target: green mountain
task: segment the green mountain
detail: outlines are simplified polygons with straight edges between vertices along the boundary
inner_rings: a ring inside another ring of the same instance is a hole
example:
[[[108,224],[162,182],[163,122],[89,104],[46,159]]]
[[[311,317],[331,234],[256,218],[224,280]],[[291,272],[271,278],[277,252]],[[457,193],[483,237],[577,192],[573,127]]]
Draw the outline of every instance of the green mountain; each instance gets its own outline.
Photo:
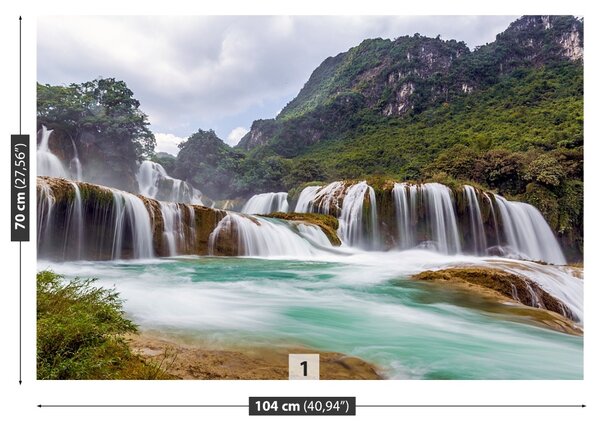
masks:
[[[571,16],[525,16],[514,22],[491,43],[471,50],[462,42],[418,35],[400,37],[394,40],[370,39],[344,53],[328,58],[315,70],[299,93],[275,119],[257,120],[235,149],[222,150],[233,156],[225,158],[230,174],[235,177],[226,193],[230,197],[246,197],[253,193],[297,189],[307,182],[374,177],[398,180],[435,180],[446,183],[471,183],[535,204],[570,246],[582,247],[583,165],[583,21]],[[231,157],[237,160],[232,171]]]
[[[50,149],[66,164],[75,157],[75,149],[91,181],[135,192],[137,161],[151,156],[165,166],[169,174],[187,181],[214,199],[247,198],[256,193],[287,190],[294,196],[306,183],[348,179],[369,179],[372,184],[403,180],[422,181],[433,180],[451,185],[468,183],[537,205],[567,248],[583,250],[583,21],[571,16],[525,16],[514,22],[492,42],[471,51],[463,42],[420,36],[401,36],[394,40],[372,39],[326,60],[312,74],[297,96],[273,119],[258,119],[234,149],[225,144],[213,131],[200,130],[182,143],[176,159],[164,154],[153,155],[154,139],[138,102],[124,82],[109,78],[66,87],[38,85],[38,123],[54,130],[48,142]]]

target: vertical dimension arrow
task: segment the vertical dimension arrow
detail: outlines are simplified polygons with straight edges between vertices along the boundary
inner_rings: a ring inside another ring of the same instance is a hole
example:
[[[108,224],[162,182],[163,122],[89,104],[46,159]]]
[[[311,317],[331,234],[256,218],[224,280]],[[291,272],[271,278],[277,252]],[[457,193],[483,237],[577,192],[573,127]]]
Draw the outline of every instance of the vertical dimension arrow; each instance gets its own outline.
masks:
[[[11,136],[11,241],[15,242],[19,242],[19,384],[22,385],[22,242],[28,242],[30,237],[29,198],[30,179],[29,170],[29,143],[30,145],[29,135],[22,135],[22,17],[19,15],[19,134]]]

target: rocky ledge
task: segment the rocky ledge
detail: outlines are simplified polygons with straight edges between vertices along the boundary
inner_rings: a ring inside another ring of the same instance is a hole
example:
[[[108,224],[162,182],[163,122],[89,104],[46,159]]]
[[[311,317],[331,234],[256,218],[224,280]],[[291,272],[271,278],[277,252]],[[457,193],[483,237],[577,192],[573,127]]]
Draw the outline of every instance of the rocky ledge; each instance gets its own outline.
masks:
[[[531,319],[536,323],[563,332],[576,335],[582,335],[583,331],[574,321],[573,313],[564,303],[552,296],[542,289],[538,283],[526,277],[508,272],[500,269],[484,267],[461,267],[430,271],[424,271],[412,277],[416,280],[432,281],[473,293],[485,298],[503,302],[508,301],[526,306],[511,310],[511,314]]]

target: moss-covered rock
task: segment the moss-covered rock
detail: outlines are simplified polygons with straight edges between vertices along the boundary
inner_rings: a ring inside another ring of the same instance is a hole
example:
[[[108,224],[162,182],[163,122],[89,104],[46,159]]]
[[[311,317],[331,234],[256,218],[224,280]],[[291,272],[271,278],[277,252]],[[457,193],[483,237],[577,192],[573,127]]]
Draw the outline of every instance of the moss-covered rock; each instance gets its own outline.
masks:
[[[534,281],[523,276],[515,274],[499,269],[484,267],[462,267],[431,271],[424,271],[412,277],[416,280],[444,282],[470,287],[473,291],[485,292],[486,290],[494,292],[504,298],[512,300],[527,306],[550,311],[571,320],[575,319],[573,313],[564,303],[547,293]]]
[[[339,226],[338,219],[332,216],[328,215],[313,213],[284,213],[279,212],[268,214],[267,217],[276,218],[284,220],[303,222],[318,226],[325,234],[333,246],[341,246],[341,240],[337,234],[337,230]]]
[[[134,228],[130,216],[125,216],[118,210],[123,208],[119,201],[122,192],[98,185],[58,178],[38,177],[37,187],[38,197],[38,253],[45,258],[58,259],[79,259],[100,260],[135,257],[133,244]],[[209,236],[227,212],[197,205],[191,205],[180,203],[169,203],[177,206],[178,215],[175,228],[178,232],[175,236],[177,254],[192,254],[205,255],[209,254]],[[155,256],[166,256],[170,254],[169,245],[164,234],[165,224],[162,205],[159,201],[138,195],[147,210],[150,222],[152,248]],[[75,205],[76,189],[81,194],[81,208]],[[121,217],[123,223],[117,228],[116,217]],[[232,254],[235,247],[227,247]]]

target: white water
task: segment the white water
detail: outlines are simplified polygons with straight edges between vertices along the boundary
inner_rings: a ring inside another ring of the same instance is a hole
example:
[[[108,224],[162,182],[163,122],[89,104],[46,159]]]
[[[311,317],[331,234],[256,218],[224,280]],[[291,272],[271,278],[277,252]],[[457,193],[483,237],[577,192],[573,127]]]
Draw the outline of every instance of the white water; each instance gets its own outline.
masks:
[[[294,212],[299,213],[307,213],[312,212],[313,206],[313,202],[317,193],[322,187],[320,186],[308,186],[303,189],[299,196]]]
[[[539,211],[533,206],[526,203],[508,201],[499,195],[495,196],[499,211],[504,233],[508,244],[513,250],[527,259],[538,260],[560,265],[566,264],[566,260],[556,239],[552,231]]]
[[[402,250],[411,248],[416,245],[414,232],[417,222],[416,210],[417,186],[404,183],[395,183],[392,192],[394,200],[396,212],[396,217],[398,233],[398,248]]]
[[[209,248],[211,255],[216,253],[218,243],[220,235],[236,235],[238,247],[237,254],[243,256],[264,256],[308,257],[317,256],[325,252],[313,246],[310,241],[293,230],[288,222],[275,219],[270,219],[262,217],[251,217],[240,214],[229,212],[219,223],[209,237]]]
[[[163,220],[163,238],[166,242],[169,256],[175,256],[178,252],[178,246],[180,247],[185,241],[181,210],[181,209],[177,203],[172,203],[160,202],[161,213]]]
[[[341,212],[341,203],[346,186],[342,181],[335,181],[323,187],[316,189],[309,204],[301,204],[304,206],[312,212],[339,216]],[[308,199],[309,195],[308,194],[303,197],[303,200]]]
[[[37,175],[64,178],[69,178],[59,158],[50,151],[48,144],[48,142],[53,130],[48,130],[43,124],[42,129],[42,137],[37,152]]]
[[[78,260],[82,255],[83,247],[85,243],[83,226],[84,224],[83,209],[81,193],[77,184],[71,183],[75,195],[67,223],[67,239],[65,242],[65,250],[68,245],[68,238],[72,235],[76,237],[75,241],[75,254]]]
[[[460,217],[468,217],[468,223],[463,223],[461,228],[458,222],[457,207],[452,190],[444,185],[436,183],[413,185],[406,183],[396,183],[392,189],[396,218],[396,237],[390,236],[392,245],[401,250],[417,247],[435,250],[445,254],[453,254],[465,252],[481,255],[498,253],[556,264],[565,264],[565,258],[553,233],[541,214],[535,207],[525,203],[508,201],[500,196],[494,195],[495,199],[471,186],[464,186],[462,191],[465,201],[465,213]],[[294,212],[314,212],[333,215],[339,218],[340,227],[338,232],[343,242],[349,245],[366,249],[381,249],[383,243],[379,229],[381,224],[387,221],[379,221],[374,190],[364,181],[347,187],[343,182],[337,181],[325,186],[308,186],[301,192]],[[367,217],[363,212],[365,201],[372,202],[371,211]],[[483,220],[483,206],[490,219]]]
[[[146,160],[141,163],[136,174],[140,194],[153,199],[172,202],[183,202],[202,205],[202,193],[184,181],[179,179],[174,178],[168,175],[163,166],[155,162]]]
[[[71,172],[71,176],[74,180],[78,181],[82,181],[83,179],[82,166],[79,157],[77,148],[72,138],[71,139],[72,147],[74,156],[70,163],[69,167]]]
[[[297,226],[298,233],[312,244],[318,247],[330,248],[331,244],[329,240],[325,234],[322,229],[316,226],[302,223],[298,223]]]
[[[264,193],[255,195],[250,198],[242,208],[241,212],[247,214],[269,214],[275,212],[288,212],[289,206],[287,199],[288,197],[288,192],[279,192],[275,193],[271,192],[272,193]]]
[[[510,313],[514,306],[485,302],[473,304],[466,294],[421,285],[409,279],[410,275],[422,271],[462,265],[509,267],[521,264],[515,260],[455,255],[449,256],[425,250],[409,250],[401,252],[360,252],[345,256],[331,254],[314,257],[306,261],[261,259],[210,258],[164,259],[148,262],[85,262],[57,264],[52,268],[68,277],[99,277],[99,285],[116,287],[124,300],[125,311],[143,329],[163,332],[168,336],[181,336],[226,347],[229,343],[256,346],[299,345],[356,356],[375,364],[389,378],[412,379],[581,379],[583,375],[582,338],[531,325],[531,320]],[[533,271],[548,271],[554,276],[560,268],[529,262]],[[575,281],[565,272],[563,290],[568,290]]]
[[[39,179],[37,182],[38,186],[37,189],[38,193],[37,200],[37,241],[38,247],[46,241],[47,241],[47,237],[51,232],[52,228],[47,229],[52,223],[53,209],[56,201],[48,183]]]
[[[503,259],[504,260],[488,260],[489,264],[526,277],[538,283],[542,289],[568,306],[577,320],[583,325],[584,318],[583,297],[583,279],[573,275],[569,268],[551,265],[542,265],[534,262]]]
[[[430,234],[434,249],[445,254],[461,253],[461,246],[459,238],[458,229],[452,196],[450,189],[446,186],[438,183],[427,183],[420,186],[423,194],[423,199],[427,208],[427,221]]]
[[[131,228],[132,238],[133,256],[136,258],[149,258],[154,256],[152,240],[152,232],[150,216],[142,200],[136,196],[128,193],[112,189],[115,210],[114,227],[114,233],[112,259],[121,259],[122,253],[124,233],[126,228]]]
[[[378,240],[377,221],[377,212],[374,192],[373,188],[367,185],[366,181],[362,181],[349,187],[346,192],[343,202],[340,216],[338,233],[343,243],[352,246],[358,246],[364,248],[375,248]],[[365,199],[367,192],[369,196],[370,204],[369,220],[368,224],[371,229],[365,236],[365,223],[363,219],[363,210]]]
[[[42,178],[38,178],[38,252],[41,256],[66,259],[79,259],[83,258],[100,259],[119,259],[123,257],[142,258],[154,257],[150,214],[140,198],[132,194],[104,187],[97,186],[107,191],[112,197],[112,204],[86,201],[77,183],[69,183],[73,190],[73,198],[69,200],[62,200],[58,205],[53,193],[51,185]],[[125,257],[123,250],[130,250]],[[89,231],[89,237],[85,234]]]
[[[469,212],[470,224],[472,240],[476,254],[483,254],[487,248],[487,244],[479,202],[476,191],[472,186],[466,185],[463,188],[463,192],[466,199]]]

